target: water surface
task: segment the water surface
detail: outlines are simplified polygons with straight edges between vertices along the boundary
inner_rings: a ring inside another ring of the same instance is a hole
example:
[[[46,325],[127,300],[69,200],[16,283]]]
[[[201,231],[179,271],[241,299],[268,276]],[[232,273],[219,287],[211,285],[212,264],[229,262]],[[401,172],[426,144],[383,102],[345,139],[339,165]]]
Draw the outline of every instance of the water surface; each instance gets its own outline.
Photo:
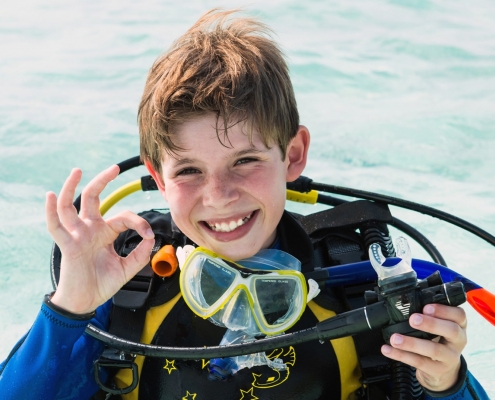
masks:
[[[470,2],[413,0],[393,1],[328,1],[223,2],[204,1],[188,2],[154,1],[136,3],[129,0],[97,2],[23,0],[0,7],[0,302],[2,306],[0,353],[2,360],[35,318],[43,295],[51,290],[49,266],[51,240],[44,227],[44,198],[46,190],[58,191],[72,167],[77,166],[84,170],[83,185],[101,169],[138,153],[136,112],[148,68],[156,58],[205,11],[216,6],[242,6],[270,25],[287,55],[303,124],[309,127],[313,138],[306,175],[317,181],[375,191],[424,203],[454,214],[495,234],[495,106],[495,2],[480,0]],[[452,267],[495,293],[495,249],[478,238],[431,218],[395,209],[393,214],[416,226],[433,241]],[[470,368],[491,395],[495,397],[495,353],[494,328],[466,306],[469,318],[469,343],[464,353]],[[129,207],[137,211],[162,204],[158,196],[141,194],[121,203],[115,211]],[[115,180],[109,191],[145,172],[137,171]],[[428,257],[418,246],[412,246],[415,257]],[[317,209],[288,206],[292,209],[309,213]]]

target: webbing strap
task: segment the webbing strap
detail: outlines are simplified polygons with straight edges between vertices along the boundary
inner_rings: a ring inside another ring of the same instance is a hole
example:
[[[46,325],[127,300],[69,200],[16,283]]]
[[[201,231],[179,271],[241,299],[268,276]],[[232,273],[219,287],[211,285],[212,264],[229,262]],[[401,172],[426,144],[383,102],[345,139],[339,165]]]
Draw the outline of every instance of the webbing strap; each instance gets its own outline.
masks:
[[[361,388],[361,384],[359,380],[361,375],[359,367],[357,355],[354,343],[351,337],[342,337],[344,338],[330,340],[337,358],[339,367],[341,384],[341,400],[346,400],[350,398],[354,392]],[[309,301],[308,306],[318,320],[320,322],[336,315],[336,312],[321,307],[313,301]]]
[[[159,306],[150,308],[147,312],[140,342],[146,344],[151,344],[156,332],[170,311],[176,304],[182,295],[179,293],[166,303]],[[130,385],[133,378],[131,372],[127,369],[121,369],[114,378],[117,387],[125,387]],[[139,383],[138,386],[131,392],[127,394],[121,395],[122,400],[138,400],[139,394]],[[135,363],[138,368],[138,376],[140,377],[145,357],[143,356],[136,356]]]

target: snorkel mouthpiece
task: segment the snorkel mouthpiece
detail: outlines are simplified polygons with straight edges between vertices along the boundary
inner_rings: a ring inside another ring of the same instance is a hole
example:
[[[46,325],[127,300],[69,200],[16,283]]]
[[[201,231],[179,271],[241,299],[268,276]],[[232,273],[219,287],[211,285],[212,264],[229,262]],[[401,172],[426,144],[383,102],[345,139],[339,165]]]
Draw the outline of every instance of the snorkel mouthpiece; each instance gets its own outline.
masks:
[[[316,326],[320,339],[333,339],[356,334],[369,330],[382,328],[382,334],[386,343],[390,343],[390,337],[395,333],[427,339],[431,339],[435,336],[411,327],[409,323],[409,317],[414,313],[421,313],[425,305],[434,303],[455,306],[462,304],[466,301],[466,293],[463,283],[459,281],[444,283],[439,272],[435,272],[423,280],[418,281],[416,272],[411,267],[412,261],[410,249],[405,238],[400,237],[397,241],[397,257],[385,258],[378,243],[372,244],[369,249],[370,261],[378,276],[378,286],[372,291],[365,291],[366,307],[350,311],[321,322]]]
[[[417,274],[412,268],[412,258],[410,248],[405,238],[399,237],[396,242],[396,257],[386,258],[383,254],[379,243],[373,243],[369,249],[369,253],[371,264],[378,276],[378,287],[382,296],[386,296],[389,293],[415,287],[417,282]]]

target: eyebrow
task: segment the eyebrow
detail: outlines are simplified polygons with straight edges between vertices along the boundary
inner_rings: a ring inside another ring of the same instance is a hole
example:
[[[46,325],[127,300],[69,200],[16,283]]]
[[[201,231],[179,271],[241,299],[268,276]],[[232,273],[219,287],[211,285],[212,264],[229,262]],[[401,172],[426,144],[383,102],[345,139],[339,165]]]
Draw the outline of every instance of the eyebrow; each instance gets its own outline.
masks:
[[[247,149],[241,150],[239,151],[234,154],[234,158],[241,157],[247,155],[252,155],[256,154],[263,153],[263,150],[260,150],[252,147]],[[183,158],[179,159],[175,159],[174,166],[175,168],[185,165],[192,164],[196,161],[195,160],[190,158]]]
[[[175,159],[176,161],[174,163],[174,167],[178,167],[186,164],[190,164],[194,163],[194,160],[189,158],[183,158],[181,159]]]
[[[250,147],[250,148],[242,150],[239,151],[235,153],[235,157],[240,157],[249,154],[256,154],[263,153],[263,150],[258,149],[253,147]]]

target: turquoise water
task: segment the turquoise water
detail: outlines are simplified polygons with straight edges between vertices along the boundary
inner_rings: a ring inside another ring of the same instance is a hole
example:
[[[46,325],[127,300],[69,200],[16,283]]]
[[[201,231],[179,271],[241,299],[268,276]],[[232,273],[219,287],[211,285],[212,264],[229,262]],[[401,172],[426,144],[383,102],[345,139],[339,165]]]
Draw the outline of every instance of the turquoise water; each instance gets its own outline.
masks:
[[[17,339],[31,326],[43,295],[51,290],[49,267],[51,240],[44,227],[44,195],[47,190],[57,191],[73,166],[84,169],[83,185],[101,169],[138,153],[136,111],[148,69],[156,57],[206,10],[216,6],[243,6],[271,26],[287,56],[303,122],[312,132],[312,145],[306,175],[317,181],[375,191],[420,202],[455,214],[495,234],[495,23],[495,3],[489,0],[459,1],[320,1],[228,2],[198,1],[194,2],[62,1],[21,0],[9,6],[0,5],[0,300],[0,359],[4,358]],[[452,267],[495,293],[495,249],[482,240],[432,218],[394,209],[394,214],[418,228],[434,242]],[[495,353],[494,328],[466,306],[469,318],[469,343],[464,353],[470,368],[495,398]],[[116,211],[128,207],[137,211],[161,204],[158,196],[139,194],[117,206]],[[137,171],[114,181],[109,191],[145,172]],[[412,250],[416,257],[428,257],[415,245]],[[317,209],[296,207],[290,208],[309,213]]]

